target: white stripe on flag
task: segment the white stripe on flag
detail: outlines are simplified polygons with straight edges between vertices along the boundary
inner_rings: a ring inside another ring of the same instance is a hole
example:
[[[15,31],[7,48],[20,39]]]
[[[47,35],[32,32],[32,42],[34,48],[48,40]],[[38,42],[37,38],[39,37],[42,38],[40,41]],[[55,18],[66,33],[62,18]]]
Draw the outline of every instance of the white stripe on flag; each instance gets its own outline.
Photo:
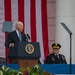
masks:
[[[4,47],[5,39],[5,35],[3,31],[2,33],[2,28],[4,20],[4,0],[0,0],[0,57],[4,57],[5,59],[5,45]]]
[[[18,2],[17,1],[19,0],[11,0],[11,9],[12,13],[11,12],[12,16],[11,14],[12,18],[11,16],[12,19],[13,25],[13,30],[15,30],[15,25],[18,20]]]
[[[31,33],[30,22],[30,0],[24,0],[24,18],[25,26],[24,31],[25,33],[30,35],[31,37]]]
[[[42,20],[41,15],[41,0],[36,0],[36,26],[37,38],[37,42],[40,42],[40,46],[41,56],[40,60],[42,64],[44,60],[44,51],[43,47],[44,49],[43,45],[42,34],[42,22],[41,18]]]

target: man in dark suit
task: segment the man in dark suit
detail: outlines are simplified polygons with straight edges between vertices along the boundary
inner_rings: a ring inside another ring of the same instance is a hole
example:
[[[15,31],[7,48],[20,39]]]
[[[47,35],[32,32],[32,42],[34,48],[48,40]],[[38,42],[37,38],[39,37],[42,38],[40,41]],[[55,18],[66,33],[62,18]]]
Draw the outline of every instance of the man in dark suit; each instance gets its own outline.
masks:
[[[16,30],[9,33],[8,37],[5,43],[5,46],[9,48],[14,47],[14,45],[18,42],[23,42],[21,41],[25,42],[29,42],[27,41],[31,38],[30,37],[28,34],[26,35],[22,33],[23,29],[23,23],[21,22],[17,22],[16,25]],[[38,62],[39,63],[40,63],[39,59]]]
[[[45,64],[67,64],[66,60],[64,55],[60,54],[59,55],[59,51],[61,47],[61,45],[57,43],[54,43],[53,45],[52,43],[53,53],[47,56],[45,62]]]
[[[15,43],[25,41],[23,42],[27,42],[28,41],[25,35],[25,34],[22,33],[23,29],[23,23],[19,21],[19,22],[16,23],[16,30],[9,33],[8,37],[5,43],[5,46],[8,47],[14,47]]]

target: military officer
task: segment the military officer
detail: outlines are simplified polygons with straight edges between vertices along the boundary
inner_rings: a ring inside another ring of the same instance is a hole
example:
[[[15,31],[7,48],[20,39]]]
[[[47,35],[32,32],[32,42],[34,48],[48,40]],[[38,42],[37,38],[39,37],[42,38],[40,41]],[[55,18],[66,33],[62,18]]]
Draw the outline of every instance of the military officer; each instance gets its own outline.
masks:
[[[52,45],[53,53],[47,56],[45,62],[47,64],[67,64],[66,60],[64,55],[60,54],[59,53],[61,46],[61,45],[57,43],[53,43]]]

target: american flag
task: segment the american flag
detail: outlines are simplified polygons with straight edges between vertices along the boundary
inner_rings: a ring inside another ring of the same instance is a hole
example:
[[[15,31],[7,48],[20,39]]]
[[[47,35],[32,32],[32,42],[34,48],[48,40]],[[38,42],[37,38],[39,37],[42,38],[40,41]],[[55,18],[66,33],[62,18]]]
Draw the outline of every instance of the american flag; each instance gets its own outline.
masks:
[[[24,24],[24,30],[23,32],[30,35],[31,39],[30,42],[39,42],[40,44],[40,48],[41,56],[40,60],[43,64],[43,62],[45,58],[48,54],[49,53],[48,42],[48,31],[47,16],[47,0],[0,0],[0,57],[6,57],[6,52],[9,52],[7,51],[6,50],[6,49],[4,45],[6,38],[7,38],[5,33],[2,32],[2,30],[3,22],[8,21],[12,21],[13,23],[13,28],[11,29],[15,30],[15,25],[17,21],[22,21]]]

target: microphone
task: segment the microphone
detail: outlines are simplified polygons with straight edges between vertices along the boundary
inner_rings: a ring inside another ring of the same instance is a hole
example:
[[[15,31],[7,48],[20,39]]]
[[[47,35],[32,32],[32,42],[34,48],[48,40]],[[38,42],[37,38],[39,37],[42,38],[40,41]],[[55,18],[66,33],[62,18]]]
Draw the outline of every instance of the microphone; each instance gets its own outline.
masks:
[[[29,34],[26,34],[27,37],[30,41],[30,37]]]

